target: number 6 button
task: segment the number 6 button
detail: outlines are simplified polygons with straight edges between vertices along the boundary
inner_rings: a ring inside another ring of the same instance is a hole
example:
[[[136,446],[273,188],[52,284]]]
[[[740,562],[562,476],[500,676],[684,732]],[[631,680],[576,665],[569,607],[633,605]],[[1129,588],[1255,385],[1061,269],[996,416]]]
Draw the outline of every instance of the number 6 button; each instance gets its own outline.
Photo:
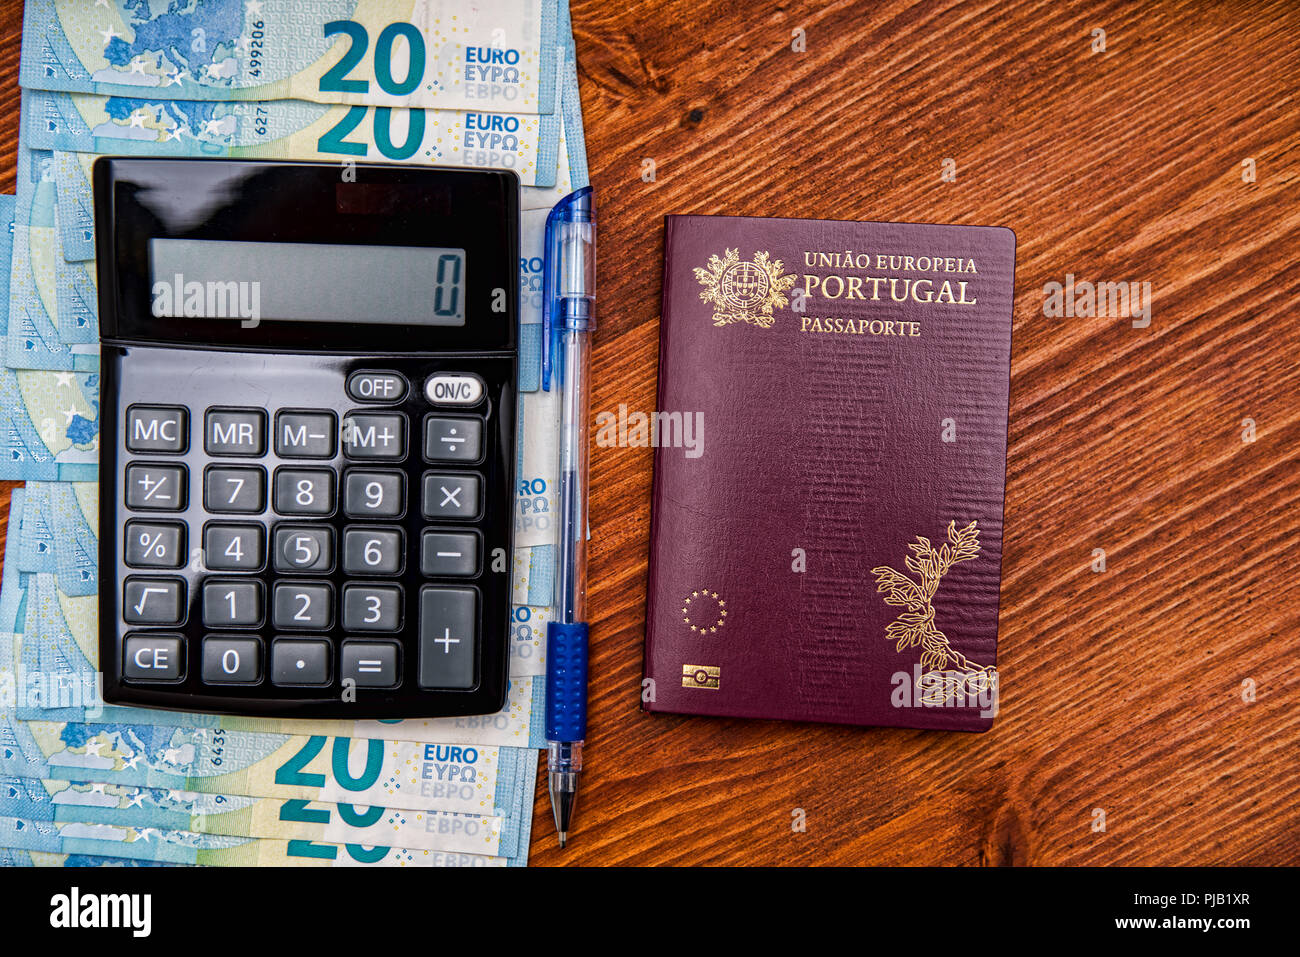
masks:
[[[344,530],[343,559],[343,571],[348,574],[379,575],[397,575],[403,566],[403,536],[400,528],[371,528],[349,527]]]

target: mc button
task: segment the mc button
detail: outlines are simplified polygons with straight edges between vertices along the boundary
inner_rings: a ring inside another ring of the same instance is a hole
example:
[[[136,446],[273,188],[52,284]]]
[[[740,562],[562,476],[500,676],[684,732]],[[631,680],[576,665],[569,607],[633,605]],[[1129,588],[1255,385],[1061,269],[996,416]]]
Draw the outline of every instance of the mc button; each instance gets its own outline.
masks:
[[[132,452],[184,453],[188,446],[188,412],[184,407],[136,406],[128,409],[126,428],[126,448]]]

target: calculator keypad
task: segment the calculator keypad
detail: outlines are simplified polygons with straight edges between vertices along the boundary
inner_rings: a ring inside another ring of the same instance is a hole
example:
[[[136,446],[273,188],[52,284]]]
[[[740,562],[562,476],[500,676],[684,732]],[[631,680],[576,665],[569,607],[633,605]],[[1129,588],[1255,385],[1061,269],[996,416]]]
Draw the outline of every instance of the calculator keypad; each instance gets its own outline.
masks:
[[[501,567],[487,570],[493,554],[509,554],[509,498],[486,514],[487,496],[509,488],[499,464],[513,460],[499,445],[515,428],[498,428],[491,366],[442,371],[413,363],[401,372],[376,367],[333,376],[333,396],[319,408],[276,403],[273,378],[245,401],[267,399],[265,408],[222,404],[232,394],[229,379],[213,385],[196,401],[181,383],[159,395],[185,395],[188,401],[134,402],[123,409],[116,491],[122,575],[117,595],[119,674],[132,689],[182,685],[194,698],[191,710],[204,710],[204,694],[222,705],[215,710],[279,713],[256,705],[259,699],[313,702],[314,713],[363,714],[328,702],[341,700],[350,686],[370,695],[396,695],[384,715],[482,713],[447,700],[425,712],[419,701],[472,692],[499,664],[503,689],[510,578]],[[485,605],[492,610],[492,650],[485,653]],[[322,389],[293,391],[296,398],[327,393]],[[171,357],[174,350],[137,350]]]

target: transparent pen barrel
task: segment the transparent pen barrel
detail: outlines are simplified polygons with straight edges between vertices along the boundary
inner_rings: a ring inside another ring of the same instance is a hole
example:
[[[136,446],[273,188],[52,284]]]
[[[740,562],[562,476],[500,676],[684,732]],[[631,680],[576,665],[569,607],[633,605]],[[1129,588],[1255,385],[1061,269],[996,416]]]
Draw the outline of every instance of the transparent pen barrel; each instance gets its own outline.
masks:
[[[588,414],[588,376],[590,357],[590,332],[583,329],[565,329],[561,335],[563,355],[559,445],[559,550],[556,575],[556,600],[558,621],[565,623],[585,621],[585,615],[588,443],[586,426]],[[581,310],[590,305],[579,299],[568,303],[569,308]],[[571,320],[585,327],[588,322],[580,318]]]

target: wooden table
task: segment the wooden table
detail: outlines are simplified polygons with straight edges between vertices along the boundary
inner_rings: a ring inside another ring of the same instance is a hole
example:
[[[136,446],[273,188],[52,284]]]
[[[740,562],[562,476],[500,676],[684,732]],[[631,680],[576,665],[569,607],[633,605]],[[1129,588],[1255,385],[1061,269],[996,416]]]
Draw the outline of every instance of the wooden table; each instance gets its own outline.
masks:
[[[535,810],[532,863],[1300,864],[1300,670],[1300,270],[1300,9],[1284,0],[1211,11],[1200,3],[1104,4],[695,3],[575,1],[573,13],[590,164],[603,218],[593,410],[654,409],[663,214],[710,213],[1006,225],[1018,233],[1018,255],[1001,625],[1002,712],[991,732],[978,736],[642,715],[639,711],[652,450],[597,448],[593,461],[591,607],[594,623],[588,768],[571,847],[557,851],[542,775]],[[1136,329],[1128,318],[1046,317],[1045,284],[1086,279],[1151,283],[1150,326]],[[0,51],[5,102],[0,188],[12,191],[17,119],[17,42]],[[6,34],[17,37],[20,4],[0,2]],[[795,808],[806,813],[806,831],[792,830]]]

